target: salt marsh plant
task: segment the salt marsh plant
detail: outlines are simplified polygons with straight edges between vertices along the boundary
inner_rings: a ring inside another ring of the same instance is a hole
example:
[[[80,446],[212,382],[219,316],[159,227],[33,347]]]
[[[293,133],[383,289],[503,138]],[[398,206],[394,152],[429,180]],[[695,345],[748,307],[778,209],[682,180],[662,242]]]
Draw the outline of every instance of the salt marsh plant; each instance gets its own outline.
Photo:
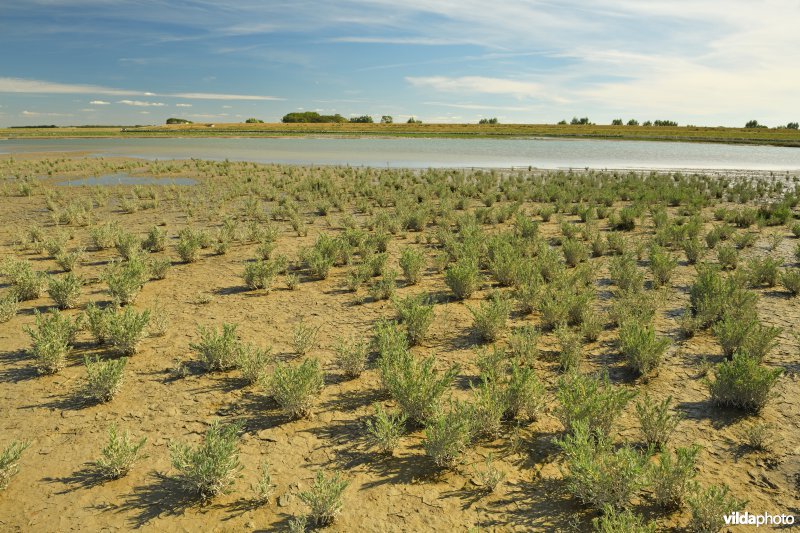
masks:
[[[340,370],[349,378],[356,378],[366,369],[369,346],[368,342],[362,339],[354,338],[347,339],[343,338],[339,338],[334,346],[334,350],[336,354],[335,363]]]
[[[559,361],[560,367],[563,371],[568,372],[578,369],[581,360],[582,350],[582,335],[566,326],[562,326],[554,330],[559,344]]]
[[[0,297],[0,324],[8,321],[15,316],[19,308],[19,303],[15,294],[11,293]]]
[[[187,263],[191,263],[198,260],[203,238],[201,233],[190,228],[183,228],[178,235],[178,242],[176,246],[176,250],[182,262]]]
[[[35,329],[28,326],[23,327],[25,331],[30,336],[33,343],[31,350],[39,374],[55,374],[66,365],[66,358],[70,351],[80,325],[80,319],[72,320],[67,316],[54,309],[45,315],[35,311]]]
[[[378,402],[374,406],[375,415],[371,418],[365,421],[366,431],[366,439],[370,446],[377,448],[381,453],[391,455],[396,448],[405,430],[405,425],[407,421],[407,416],[401,412],[387,412]]]
[[[78,264],[83,258],[83,250],[81,249],[70,252],[65,251],[55,256],[55,261],[63,271],[67,272],[72,272]]]
[[[138,237],[130,233],[124,232],[119,232],[115,238],[115,247],[121,258],[126,261],[138,256],[141,252],[142,248],[142,244]]]
[[[607,373],[603,373],[598,376],[594,376],[572,373],[560,379],[556,394],[559,404],[556,410],[556,414],[568,432],[573,431],[576,424],[585,423],[590,431],[599,434],[608,435],[613,424],[630,400],[637,394],[622,387],[613,386],[610,382]]]
[[[238,458],[239,454],[240,434],[242,427],[238,424],[223,425],[215,420],[206,432],[201,443],[195,448],[183,443],[175,442],[170,444],[171,464],[178,472],[178,480],[186,487],[198,495],[203,501],[227,492],[233,484],[241,468]]]
[[[683,241],[683,249],[687,259],[688,264],[693,265],[702,259],[705,252],[705,248],[698,238],[694,238]]]
[[[788,268],[780,274],[780,284],[789,292],[791,296],[795,297],[800,294],[800,268]],[[3,320],[0,317],[0,322]]]
[[[646,484],[649,458],[647,454],[640,453],[629,445],[615,447],[610,437],[605,434],[594,432],[585,420],[574,423],[572,432],[567,434],[556,442],[564,454],[566,466],[565,478],[569,491],[580,500],[595,509],[601,510],[607,506],[617,510],[627,508],[633,498]]]
[[[505,389],[498,379],[483,374],[477,386],[471,384],[472,392],[471,410],[470,417],[475,435],[493,439],[497,437],[501,429],[503,417],[507,411],[507,399]]]
[[[7,265],[4,272],[11,282],[11,291],[18,301],[26,301],[39,298],[47,285],[47,277],[45,273],[34,271],[30,264],[26,261],[17,261]]]
[[[249,385],[254,384],[261,383],[265,375],[266,367],[273,362],[275,358],[270,347],[262,348],[250,343],[238,343],[236,350],[236,360],[235,365]]]
[[[719,264],[723,270],[733,270],[737,267],[739,259],[739,253],[735,247],[731,245],[726,244],[724,245],[720,245],[717,249],[717,257]]]
[[[410,420],[423,426],[431,416],[438,411],[440,403],[444,395],[449,389],[458,372],[458,365],[453,365],[443,372],[435,371],[435,360],[433,356],[423,359],[416,358],[411,353],[404,349],[385,355],[379,362],[380,371],[382,380],[387,390]]]
[[[727,406],[753,412],[758,412],[765,406],[771,396],[772,390],[778,379],[783,372],[781,368],[772,369],[760,365],[756,359],[742,354],[734,354],[732,360],[720,363],[714,371],[715,377],[712,381],[706,381],[713,401],[716,405]]]
[[[276,273],[274,263],[259,259],[255,261],[246,264],[242,277],[247,287],[252,290],[265,289],[270,289]]]
[[[761,451],[772,451],[777,439],[775,432],[775,426],[771,423],[757,422],[745,426],[738,435],[745,445],[752,450]]]
[[[476,262],[469,259],[462,259],[457,262],[449,266],[445,272],[445,282],[458,300],[463,300],[468,298],[477,290],[480,283],[480,274]]]
[[[545,388],[533,369],[515,362],[511,362],[509,376],[504,391],[506,408],[504,416],[507,420],[535,420],[545,404]]]
[[[160,252],[166,250],[166,232],[157,226],[152,226],[148,232],[146,238],[142,241],[141,246],[144,250],[151,252]]]
[[[319,470],[312,485],[309,490],[299,493],[299,498],[310,507],[309,518],[317,526],[324,527],[332,523],[341,512],[343,508],[342,496],[349,483],[340,473],[336,472],[327,477],[322,470]]]
[[[679,509],[693,486],[693,479],[696,475],[696,462],[700,449],[698,445],[676,448],[674,455],[668,449],[663,449],[658,456],[658,461],[655,465],[651,474],[654,499],[659,506],[669,509]]]
[[[493,342],[499,338],[507,326],[507,322],[511,309],[511,302],[506,297],[499,293],[495,292],[489,298],[486,302],[481,302],[478,308],[467,306],[473,317],[473,328],[480,338],[484,341],[489,342]]]
[[[112,222],[91,228],[89,232],[92,243],[96,250],[102,250],[114,247],[115,245],[117,235],[122,230],[116,222]]]
[[[724,485],[712,485],[704,489],[696,486],[694,490],[686,499],[691,511],[692,518],[689,524],[690,530],[699,533],[717,533],[725,527],[725,516],[736,511],[740,511],[747,502],[738,499],[731,495],[728,486]]]
[[[166,257],[151,257],[147,264],[152,279],[159,280],[165,279],[169,270],[172,266],[172,263],[170,259]]]
[[[657,527],[655,523],[648,523],[643,517],[628,510],[618,511],[609,506],[605,506],[602,511],[602,515],[592,519],[593,529],[594,533],[656,533]]]
[[[579,240],[568,238],[562,244],[562,251],[564,255],[565,261],[568,266],[573,267],[577,266],[578,264],[587,260],[589,256],[589,249]]]
[[[653,285],[655,289],[665,285],[668,285],[672,277],[673,272],[677,266],[677,259],[667,251],[658,246],[652,246],[650,253],[650,262],[649,266],[653,277]]]
[[[643,399],[637,402],[636,407],[636,415],[638,420],[643,441],[648,446],[652,446],[656,448],[664,448],[677,427],[678,423],[682,420],[682,416],[672,412],[671,407],[672,397],[667,397],[663,401],[659,402],[654,401],[649,395],[645,395]]]
[[[532,325],[528,324],[514,329],[508,338],[509,349],[511,353],[517,360],[526,364],[530,364],[537,359],[539,354],[538,345],[538,341],[540,337],[539,331]]]
[[[322,390],[324,383],[324,377],[319,361],[314,358],[308,358],[298,365],[293,366],[282,363],[278,364],[269,383],[269,389],[273,397],[283,410],[293,418],[300,418],[308,416],[315,401]]]
[[[619,337],[620,350],[625,357],[629,366],[639,374],[646,377],[650,376],[660,364],[666,350],[670,344],[670,340],[665,337],[660,337],[656,335],[654,327],[650,324],[629,320],[620,324]]]
[[[397,272],[393,269],[384,269],[382,276],[374,281],[370,288],[370,296],[377,301],[390,299],[394,296],[396,289],[396,284]]]
[[[122,385],[127,358],[113,359],[104,361],[97,357],[91,358],[87,356],[84,359],[87,375],[85,387],[85,395],[94,402],[103,403],[110,401],[117,393]]]
[[[114,262],[110,263],[103,274],[103,277],[108,287],[108,291],[113,301],[118,305],[127,305],[134,302],[144,284],[147,280],[149,275],[148,269],[146,264],[141,258],[137,256],[128,261],[122,262]]]
[[[776,327],[764,326],[754,315],[746,316],[732,310],[724,314],[722,319],[713,325],[713,331],[723,349],[726,358],[731,359],[735,353],[740,353],[761,361],[777,344],[776,339],[782,330]]]
[[[83,283],[81,278],[70,272],[60,278],[53,276],[49,277],[48,284],[48,293],[60,310],[74,308],[77,304],[81,294],[81,290]]]
[[[223,324],[221,332],[214,327],[207,327],[200,325],[196,328],[200,337],[199,342],[190,344],[190,348],[198,353],[209,371],[223,371],[232,368],[236,365],[236,359],[239,343],[235,324]]]
[[[262,505],[268,502],[276,486],[272,482],[272,477],[269,464],[265,461],[262,461],[259,466],[259,477],[257,483],[251,487],[255,494],[255,502]]]
[[[133,441],[127,431],[120,433],[114,423],[109,427],[108,434],[108,442],[101,452],[102,456],[94,463],[97,470],[102,477],[109,479],[118,479],[127,475],[130,471],[135,463],[146,457],[141,451],[148,438],[143,437],[137,441]]]
[[[5,447],[0,454],[0,492],[4,491],[8,486],[11,480],[19,471],[19,461],[24,451],[29,447],[29,443],[15,440]]]
[[[147,335],[147,328],[150,321],[150,310],[145,310],[137,313],[131,306],[114,312],[108,315],[107,331],[108,341],[122,354],[128,356],[135,354],[138,350],[139,344]]]
[[[424,339],[430,326],[433,322],[434,316],[434,306],[425,295],[420,294],[415,296],[408,296],[404,298],[395,300],[394,305],[400,322],[406,326],[406,329],[409,345],[414,346],[420,344]]]
[[[85,308],[84,313],[87,328],[94,338],[97,344],[104,344],[108,338],[109,317],[114,313],[114,309],[110,307],[101,308],[91,301]]]
[[[409,246],[402,249],[399,261],[399,264],[406,280],[410,285],[414,285],[418,283],[420,279],[421,273],[425,263],[425,257],[422,252],[412,247]]]
[[[471,442],[473,423],[469,409],[462,404],[453,404],[448,411],[438,411],[426,423],[424,446],[427,455],[431,457],[437,467],[442,468],[453,468],[461,463],[463,454]]]
[[[297,323],[293,329],[292,346],[295,354],[302,356],[304,356],[311,350],[316,347],[317,341],[317,336],[321,326],[312,326],[307,324],[302,320]]]

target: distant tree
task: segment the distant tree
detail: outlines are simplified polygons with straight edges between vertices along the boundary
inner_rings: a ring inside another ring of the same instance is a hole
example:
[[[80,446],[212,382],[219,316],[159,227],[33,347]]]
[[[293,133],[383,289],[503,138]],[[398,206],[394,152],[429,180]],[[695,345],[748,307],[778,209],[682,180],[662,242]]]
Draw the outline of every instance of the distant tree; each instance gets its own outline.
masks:
[[[575,125],[587,125],[591,124],[587,116],[579,119],[580,118],[574,117],[573,117],[570,123],[570,124]]]
[[[245,123],[264,123],[264,121],[256,118],[250,118],[246,119]]]
[[[799,126],[798,122],[789,122],[786,126],[787,130],[788,129],[798,130]]]
[[[347,119],[338,114],[332,115],[321,115],[316,112],[293,112],[285,115],[282,119],[282,123],[338,123],[347,122]]]
[[[389,115],[383,115],[380,122],[383,124],[392,124],[393,122],[393,117]]]
[[[361,115],[363,116],[353,117],[349,118],[349,122],[354,123],[373,123],[373,119],[371,116],[367,115]]]
[[[745,128],[767,128],[767,126],[760,124],[759,124],[757,120],[750,120],[745,124]]]
[[[614,126],[622,126],[623,124],[623,120],[621,119],[613,119],[611,125]]]
[[[627,123],[628,126],[638,126],[639,124],[639,122],[635,119],[630,119]]]
[[[678,123],[674,121],[666,120],[655,120],[653,123],[654,126],[665,127],[677,127]]]
[[[653,125],[651,121],[648,120],[643,123],[642,122],[642,126],[644,126],[648,127]]]
[[[412,115],[407,121],[408,124],[420,124],[423,122]]]
[[[478,124],[497,124],[499,123],[497,117],[492,117],[494,118],[483,118],[479,120]]]
[[[185,119],[177,118],[169,118],[166,120],[166,124],[191,124],[194,122]]]
[[[557,123],[559,125],[566,125],[567,123],[567,121],[566,120],[562,120]]]

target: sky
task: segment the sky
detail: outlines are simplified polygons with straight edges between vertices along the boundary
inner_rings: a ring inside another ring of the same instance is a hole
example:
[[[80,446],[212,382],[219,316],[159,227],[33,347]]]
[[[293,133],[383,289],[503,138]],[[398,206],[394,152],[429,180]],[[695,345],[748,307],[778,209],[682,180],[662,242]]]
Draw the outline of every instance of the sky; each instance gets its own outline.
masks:
[[[2,0],[0,12],[0,125],[161,124],[170,116],[201,122],[241,122],[251,117],[275,123],[292,111],[315,111],[325,114],[392,116],[398,122],[414,116],[425,122],[474,122],[496,116],[501,123],[552,123],[577,116],[605,125],[614,119],[675,120],[681,124],[739,126],[752,119],[773,127],[800,120],[800,0],[328,0]]]

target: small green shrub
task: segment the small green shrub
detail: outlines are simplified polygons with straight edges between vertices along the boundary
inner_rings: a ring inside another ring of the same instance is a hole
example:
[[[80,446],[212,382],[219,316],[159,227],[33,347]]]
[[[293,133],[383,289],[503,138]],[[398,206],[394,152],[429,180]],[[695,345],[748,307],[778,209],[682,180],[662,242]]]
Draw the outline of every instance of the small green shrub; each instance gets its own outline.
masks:
[[[732,358],[734,354],[738,352],[760,361],[776,346],[776,339],[781,332],[780,328],[762,325],[755,316],[747,316],[731,313],[726,313],[721,320],[714,324],[713,331],[723,349],[723,352],[728,359]]]
[[[115,245],[117,234],[122,230],[116,222],[112,222],[91,228],[89,232],[93,246],[97,250],[109,249]]]
[[[178,479],[185,486],[197,494],[201,499],[206,500],[227,492],[232,485],[241,467],[238,459],[241,427],[238,423],[224,426],[215,420],[206,432],[200,445],[194,448],[182,443],[170,443],[171,464],[178,472]]]
[[[10,278],[12,295],[19,301],[24,301],[33,300],[39,298],[47,285],[47,277],[45,273],[34,271],[28,262],[21,261],[14,264],[6,274]]]
[[[113,345],[124,355],[134,355],[138,350],[138,345],[147,335],[147,327],[150,321],[150,310],[144,310],[138,314],[132,307],[128,307],[123,310],[112,313],[108,315],[107,331],[108,341]]]
[[[79,249],[71,252],[62,252],[55,256],[55,260],[59,267],[66,272],[72,272],[83,257],[83,250]]]
[[[563,241],[562,246],[562,251],[564,255],[565,261],[568,266],[573,267],[577,266],[578,264],[587,260],[589,256],[589,251],[585,244],[578,240],[568,238]]]
[[[701,260],[705,252],[705,246],[696,238],[685,240],[683,244],[683,249],[687,259],[688,264],[692,265],[697,264],[697,262]]]
[[[449,411],[440,411],[428,420],[425,431],[425,438],[423,444],[427,455],[431,457],[437,467],[442,468],[453,468],[461,463],[463,454],[470,443],[472,436],[473,421],[470,416],[470,410],[461,404],[454,404]]]
[[[272,482],[272,477],[270,471],[269,465],[266,461],[262,461],[259,467],[259,472],[260,474],[257,483],[251,487],[255,493],[254,501],[257,503],[262,505],[268,502],[276,486]]]
[[[594,509],[603,509],[608,506],[616,510],[628,507],[632,499],[646,483],[647,474],[648,456],[640,453],[627,444],[616,449],[611,439],[607,435],[594,432],[584,420],[573,424],[573,431],[555,442],[565,455],[566,469],[565,478],[569,492]]]
[[[309,515],[314,524],[321,527],[331,524],[342,510],[343,506],[342,494],[350,483],[337,472],[328,477],[320,470],[316,475],[314,482],[309,490],[299,493],[299,498],[311,509]]]
[[[429,418],[438,410],[441,399],[447,391],[458,372],[458,366],[454,365],[442,373],[435,371],[435,360],[433,356],[420,360],[411,355],[406,349],[383,355],[379,362],[379,366],[383,383],[388,391],[411,421],[424,425]]]
[[[112,307],[101,308],[91,301],[86,307],[84,311],[87,327],[97,343],[102,344],[106,342],[108,338],[109,317],[115,312]]]
[[[35,329],[28,326],[24,326],[24,331],[31,337],[33,344],[31,350],[38,372],[42,374],[55,374],[66,365],[66,358],[71,350],[71,345],[76,335],[80,325],[80,318],[73,321],[67,316],[56,310],[52,310],[46,314],[40,314],[37,309],[35,313]]]
[[[343,338],[339,338],[334,347],[336,355],[335,363],[340,370],[349,378],[356,378],[366,369],[369,345],[365,340],[354,338],[347,340]]]
[[[420,277],[425,261],[425,257],[422,252],[409,246],[402,249],[399,264],[403,272],[405,278],[409,284],[414,285],[420,281]]]
[[[101,458],[95,462],[95,466],[100,474],[107,479],[118,479],[127,475],[135,463],[146,456],[141,453],[142,448],[148,439],[144,437],[137,441],[131,441],[128,431],[119,434],[116,425],[112,424],[108,429],[109,437],[108,443],[103,449]]]
[[[138,295],[142,287],[149,277],[148,267],[141,258],[136,257],[124,262],[113,262],[109,264],[102,276],[108,286],[108,290],[113,302],[117,305],[127,305],[133,303]]]
[[[160,252],[166,250],[166,232],[157,226],[152,226],[146,237],[141,244],[142,248],[150,252]]]
[[[148,267],[152,279],[160,280],[165,279],[169,270],[172,266],[172,263],[170,259],[166,257],[152,257],[148,262]]]
[[[529,324],[514,329],[508,339],[509,349],[512,355],[520,361],[529,364],[536,360],[539,354],[538,343],[540,336],[539,332],[535,326]]]
[[[273,362],[274,358],[271,347],[263,349],[253,344],[247,343],[238,343],[236,351],[236,360],[235,365],[249,385],[254,384],[261,383],[264,377],[267,365]]]
[[[85,387],[85,394],[93,401],[100,403],[104,403],[110,401],[119,390],[122,385],[127,358],[113,359],[105,361],[101,361],[98,357],[92,358],[85,356],[84,361],[87,373],[87,379]]]
[[[559,345],[559,364],[561,369],[566,372],[570,372],[578,369],[582,356],[582,335],[565,326],[560,326],[555,332]]]
[[[19,309],[19,303],[17,297],[13,293],[0,297],[0,323],[7,322],[16,315]]]
[[[276,273],[274,264],[269,261],[262,260],[258,260],[246,264],[242,277],[247,287],[252,290],[265,289],[269,289],[271,286]]]
[[[712,400],[717,405],[733,407],[754,412],[760,411],[770,398],[772,389],[784,369],[770,369],[759,365],[757,360],[746,355],[734,354],[731,361],[725,361],[718,365],[715,371],[715,380],[707,382]]]
[[[636,292],[640,291],[644,282],[644,274],[638,269],[636,259],[631,253],[626,253],[621,255],[613,257],[609,265],[610,276],[612,280],[621,291]]]
[[[139,255],[142,248],[140,240],[135,235],[125,232],[120,232],[116,235],[115,246],[121,258],[127,261]]]
[[[780,283],[794,298],[800,294],[800,268],[788,268],[782,272],[780,276]],[[2,320],[0,317],[0,323]]]
[[[370,288],[370,294],[373,299],[377,301],[390,299],[394,296],[396,289],[396,280],[397,274],[395,270],[391,269],[385,269],[382,276],[378,279],[374,281]]]
[[[620,349],[630,367],[643,376],[650,376],[660,364],[666,350],[670,344],[670,339],[663,337],[658,337],[653,326],[649,324],[632,321],[626,321],[620,327],[619,333]]]
[[[545,404],[545,388],[532,368],[512,362],[510,369],[510,375],[505,390],[505,397],[506,410],[504,414],[505,418],[512,420],[535,420]]]
[[[297,323],[293,329],[292,345],[294,351],[297,355],[304,356],[311,350],[316,347],[317,341],[317,336],[321,326],[310,326],[302,320]]]
[[[468,307],[473,317],[473,328],[481,339],[487,342],[493,342],[498,339],[502,332],[506,329],[506,325],[511,309],[511,304],[509,300],[498,293],[494,293],[487,302],[482,302],[478,308]]]
[[[176,245],[176,250],[181,261],[185,263],[192,263],[198,261],[203,238],[201,232],[193,230],[190,228],[183,228],[178,234],[178,242]]]
[[[618,511],[609,506],[604,506],[602,516],[598,517],[592,519],[593,529],[596,533],[656,533],[656,523],[647,523],[644,518],[636,514],[629,510],[622,511]]]
[[[659,506],[669,509],[679,509],[683,503],[692,486],[692,481],[696,474],[696,460],[701,447],[694,445],[689,447],[676,448],[674,457],[669,450],[664,449],[658,456],[658,462],[654,467],[651,477],[653,484],[653,493],[655,501]]]
[[[9,445],[5,447],[0,455],[0,493],[7,488],[11,479],[19,472],[19,460],[24,452],[28,447],[30,443],[18,441],[12,441]]]
[[[671,254],[662,248],[655,245],[650,252],[650,269],[653,276],[653,285],[655,289],[669,284],[673,273],[677,265],[677,259]]]
[[[754,423],[746,426],[738,435],[743,440],[745,445],[752,450],[763,451],[772,451],[776,440],[773,424],[767,423]]]
[[[366,426],[366,436],[368,443],[376,448],[382,453],[391,455],[398,444],[400,439],[403,435],[407,417],[404,413],[398,412],[387,412],[379,403],[374,404],[375,416],[365,422]]]
[[[737,250],[734,246],[725,244],[727,245],[722,245],[717,248],[717,257],[719,264],[723,270],[733,270],[737,267],[739,259],[739,254]]]
[[[199,325],[197,330],[201,340],[197,343],[191,343],[190,348],[198,353],[209,371],[214,371],[218,370],[223,371],[234,367],[236,363],[236,359],[239,343],[235,324],[222,324],[222,332],[213,327],[209,328]]]
[[[686,499],[691,510],[692,519],[689,524],[689,530],[698,533],[717,533],[725,527],[725,516],[742,509],[747,501],[737,499],[729,493],[729,488],[725,485],[713,485],[703,489],[697,488],[692,494],[688,495]]]
[[[583,375],[578,373],[572,373],[560,379],[556,394],[559,404],[556,410],[556,414],[566,429],[571,432],[577,423],[586,423],[591,431],[598,434],[605,435],[609,433],[614,422],[630,400],[634,397],[636,393],[621,387],[617,387],[610,384],[607,373],[603,373],[598,376]]]
[[[269,384],[272,395],[278,404],[293,418],[299,418],[308,416],[315,400],[322,390],[324,384],[323,373],[319,361],[313,358],[303,360],[302,364],[294,366],[278,363]]]
[[[773,287],[779,282],[779,268],[782,261],[769,257],[751,259],[748,263],[747,270],[747,277],[751,286],[758,287],[762,286]]]
[[[420,344],[424,339],[430,326],[433,322],[434,318],[434,307],[428,298],[423,295],[417,295],[395,300],[394,305],[400,322],[405,324],[409,343],[409,345],[414,346]]]
[[[477,264],[469,259],[462,259],[449,266],[445,272],[445,282],[458,300],[463,300],[468,298],[477,290],[480,283],[480,276]]]
[[[649,395],[645,395],[643,399],[636,404],[636,414],[639,422],[641,435],[644,442],[647,446],[652,446],[658,448],[664,448],[666,445],[678,424],[682,419],[681,415],[672,413],[670,408],[672,400],[671,396],[667,397],[661,402],[655,402]]]
[[[496,438],[500,431],[504,415],[508,411],[506,390],[496,379],[492,379],[486,375],[482,375],[478,386],[471,385],[473,399],[471,407],[472,411],[470,416],[475,434],[492,438]]]

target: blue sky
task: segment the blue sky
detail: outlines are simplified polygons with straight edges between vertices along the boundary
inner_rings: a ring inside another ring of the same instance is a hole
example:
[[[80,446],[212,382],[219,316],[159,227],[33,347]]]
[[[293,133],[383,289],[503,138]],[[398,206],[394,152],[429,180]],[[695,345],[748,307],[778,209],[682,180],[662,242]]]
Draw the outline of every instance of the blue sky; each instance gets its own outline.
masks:
[[[772,126],[800,120],[800,31],[800,4],[795,0],[592,0],[402,0],[293,1],[275,0],[5,0],[0,8],[0,125],[51,124],[159,124],[172,115],[204,122],[238,122],[250,117],[277,122],[287,111],[308,110],[346,115],[391,115],[402,121],[413,115],[426,122],[474,122],[483,117],[498,117],[501,122],[550,123],[583,115],[600,124],[616,118],[669,119],[685,124],[742,126],[750,118]]]

